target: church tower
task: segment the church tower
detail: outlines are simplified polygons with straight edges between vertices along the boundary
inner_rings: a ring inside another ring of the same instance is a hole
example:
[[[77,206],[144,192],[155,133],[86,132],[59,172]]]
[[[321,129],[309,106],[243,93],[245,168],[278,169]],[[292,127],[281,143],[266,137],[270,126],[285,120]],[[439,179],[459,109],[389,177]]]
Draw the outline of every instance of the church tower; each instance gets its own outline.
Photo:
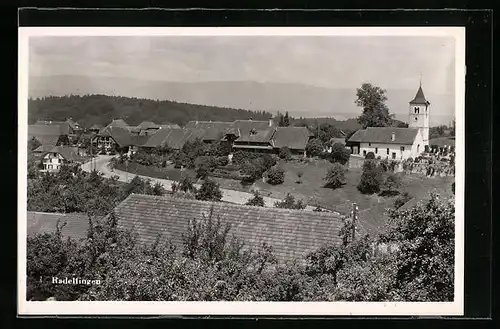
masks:
[[[429,145],[429,132],[430,102],[426,100],[422,88],[421,83],[419,88],[413,100],[409,101],[409,128],[420,128],[423,138],[424,145]]]

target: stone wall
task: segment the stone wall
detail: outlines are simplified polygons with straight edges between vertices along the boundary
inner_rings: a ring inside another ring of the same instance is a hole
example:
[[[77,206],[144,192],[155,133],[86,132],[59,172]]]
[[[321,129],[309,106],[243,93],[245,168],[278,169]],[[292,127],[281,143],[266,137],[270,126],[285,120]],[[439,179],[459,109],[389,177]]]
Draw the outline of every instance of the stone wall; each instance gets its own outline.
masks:
[[[403,172],[406,174],[417,174],[431,176],[438,176],[442,177],[447,176],[455,176],[455,166],[447,161],[434,161],[430,163],[426,161],[424,162],[399,161],[395,161],[394,172]],[[348,163],[348,169],[358,169],[362,168],[365,159],[362,157],[351,156]],[[382,160],[375,159],[375,161],[379,162]]]

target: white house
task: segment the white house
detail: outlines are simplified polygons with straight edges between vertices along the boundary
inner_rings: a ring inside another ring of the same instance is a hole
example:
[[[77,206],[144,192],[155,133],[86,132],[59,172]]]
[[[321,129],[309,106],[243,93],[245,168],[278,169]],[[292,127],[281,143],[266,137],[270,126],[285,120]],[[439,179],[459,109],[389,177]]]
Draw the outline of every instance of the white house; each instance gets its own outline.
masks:
[[[73,163],[77,160],[78,154],[78,147],[57,146],[54,147],[43,155],[42,162],[43,166],[43,170],[50,172],[59,171],[61,166],[65,164]]]
[[[369,128],[359,130],[350,137],[349,142],[351,148],[352,154],[357,154],[365,156],[370,152],[374,153],[375,157],[379,156],[383,159],[403,160],[410,157],[414,158],[424,151],[424,142],[421,134],[419,128],[373,127],[367,127]]]
[[[396,160],[403,160],[410,157],[414,158],[425,151],[425,147],[429,145],[429,131],[430,103],[426,100],[421,86],[420,86],[414,99],[409,102],[409,128],[383,127],[370,127],[356,131],[349,139],[347,144],[351,149],[351,154],[366,156],[369,152],[373,152],[376,158],[378,157]]]

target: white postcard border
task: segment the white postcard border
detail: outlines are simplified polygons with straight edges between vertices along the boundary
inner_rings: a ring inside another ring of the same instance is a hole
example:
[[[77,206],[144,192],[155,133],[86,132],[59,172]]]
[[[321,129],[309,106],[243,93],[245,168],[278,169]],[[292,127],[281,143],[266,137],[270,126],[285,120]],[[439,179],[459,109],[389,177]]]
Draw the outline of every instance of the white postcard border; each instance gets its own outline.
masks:
[[[342,315],[375,316],[418,315],[425,316],[464,315],[464,210],[465,150],[465,28],[459,27],[205,27],[34,27],[19,27],[18,116],[18,282],[18,315],[296,315]],[[451,302],[422,303],[400,302],[383,303],[375,302],[122,302],[44,301],[40,302],[26,301],[26,253],[27,217],[26,209],[27,195],[27,125],[29,42],[29,37],[58,36],[195,36],[247,35],[312,36],[316,35],[345,36],[420,36],[453,37],[455,41],[455,97],[456,143],[455,210],[456,214],[455,239],[455,300]]]

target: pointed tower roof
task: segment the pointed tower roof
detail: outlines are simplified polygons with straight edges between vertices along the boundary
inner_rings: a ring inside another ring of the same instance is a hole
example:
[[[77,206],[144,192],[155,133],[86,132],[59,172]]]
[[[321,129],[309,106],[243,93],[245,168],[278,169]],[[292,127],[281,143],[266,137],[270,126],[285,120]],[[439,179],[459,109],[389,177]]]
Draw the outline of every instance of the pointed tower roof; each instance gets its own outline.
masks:
[[[427,101],[424,95],[421,85],[420,85],[418,90],[413,100],[410,101],[410,104],[429,104],[431,103]]]

